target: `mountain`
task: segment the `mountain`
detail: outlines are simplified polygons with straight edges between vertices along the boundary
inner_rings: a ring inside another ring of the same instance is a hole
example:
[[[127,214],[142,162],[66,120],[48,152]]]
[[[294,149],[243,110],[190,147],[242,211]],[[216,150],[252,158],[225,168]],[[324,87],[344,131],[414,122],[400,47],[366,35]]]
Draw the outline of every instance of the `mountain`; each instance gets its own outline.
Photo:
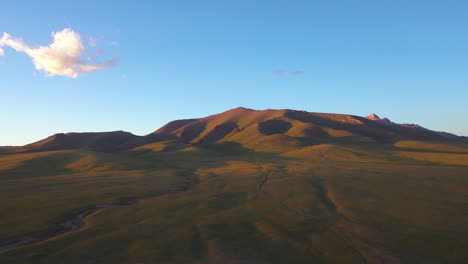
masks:
[[[47,151],[71,149],[86,149],[105,152],[108,151],[117,151],[131,148],[140,137],[124,131],[114,131],[112,132],[97,132],[75,133],[59,133],[51,136],[44,139],[24,146],[11,148],[15,152],[32,152]]]
[[[400,126],[393,126],[392,122],[385,118],[381,119],[375,114],[365,118],[351,115],[339,114],[315,113],[285,109],[281,110],[254,110],[241,107],[203,118],[173,121],[155,131],[152,135],[171,137],[186,143],[195,144],[234,142],[241,144],[247,148],[259,150],[274,149],[278,151],[285,149],[314,144],[339,142],[340,143],[374,143],[379,144],[391,143],[401,140],[445,140],[443,136],[428,130],[424,130],[412,127]],[[261,142],[269,144],[259,144]]]
[[[14,148],[13,152],[32,152],[52,150],[75,149],[87,149],[97,151],[107,152],[127,150],[147,144],[171,140],[186,144],[198,145],[217,144],[229,142],[239,144],[246,148],[255,150],[281,152],[310,145],[326,143],[359,144],[390,144],[402,140],[422,140],[437,141],[450,139],[455,140],[460,140],[464,138],[445,132],[437,132],[415,125],[393,123],[388,118],[381,118],[375,114],[364,117],[342,114],[318,113],[286,109],[276,110],[256,110],[240,107],[221,113],[202,118],[188,119],[172,121],[147,136],[137,136],[127,132],[121,131],[94,133],[76,133],[56,134],[40,141],[20,147]]]

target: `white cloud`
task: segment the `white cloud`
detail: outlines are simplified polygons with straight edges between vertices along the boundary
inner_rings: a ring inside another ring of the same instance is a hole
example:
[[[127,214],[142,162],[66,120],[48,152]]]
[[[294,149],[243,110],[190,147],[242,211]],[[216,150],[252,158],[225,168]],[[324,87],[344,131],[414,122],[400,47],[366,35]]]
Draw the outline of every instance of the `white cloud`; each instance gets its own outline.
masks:
[[[9,33],[4,33],[0,41],[0,55],[4,55],[4,51],[1,47],[6,46],[10,47],[19,52],[23,52],[31,57],[36,69],[44,71],[47,76],[51,76],[58,75],[72,78],[76,78],[80,75],[89,72],[101,70],[116,66],[117,59],[114,59],[101,62],[86,63],[82,58],[87,53],[82,43],[80,35],[71,29],[67,28],[61,31],[52,33],[53,42],[47,46],[42,46],[35,48],[31,47],[24,43],[21,39],[12,37]]]

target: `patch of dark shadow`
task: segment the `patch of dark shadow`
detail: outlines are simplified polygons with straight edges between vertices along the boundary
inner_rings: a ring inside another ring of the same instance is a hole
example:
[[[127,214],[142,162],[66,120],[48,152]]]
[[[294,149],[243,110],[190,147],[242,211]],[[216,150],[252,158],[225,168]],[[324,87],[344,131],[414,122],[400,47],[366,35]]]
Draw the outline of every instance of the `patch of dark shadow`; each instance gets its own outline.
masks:
[[[184,142],[187,143],[193,140],[199,136],[203,131],[206,127],[206,122],[198,122],[185,126],[183,129],[180,135],[180,139]]]
[[[243,192],[237,192],[233,193],[222,193],[215,196],[213,196],[207,199],[204,203],[205,207],[216,212],[228,209],[233,208],[246,201],[247,199],[247,194]]]
[[[59,153],[50,155],[36,158],[22,162],[19,166],[11,169],[0,171],[0,179],[14,179],[27,178],[40,177],[53,176],[70,173],[73,173],[74,171],[66,167],[69,164],[79,160],[81,157],[81,155],[74,153]]]
[[[133,141],[137,141],[140,137],[123,131],[114,132],[106,133],[95,138],[87,147],[92,150],[105,152],[108,151],[116,151],[121,150],[128,149],[127,145],[132,146]]]
[[[337,209],[335,205],[328,195],[328,191],[325,185],[322,180],[314,180],[312,183],[315,190],[315,193],[317,197],[324,206],[328,209],[330,213],[337,213]]]
[[[329,134],[320,127],[316,126],[312,127],[311,127],[305,130],[305,135],[309,137],[320,137],[329,138]]]
[[[201,143],[215,142],[221,139],[222,139],[229,134],[234,131],[238,128],[237,124],[233,122],[228,122],[217,126],[202,139]]]
[[[202,259],[207,253],[207,248],[206,244],[201,235],[199,230],[195,229],[190,239],[190,244],[192,256],[195,259]]]
[[[302,145],[303,146],[309,146],[323,144],[331,143],[333,142],[330,138],[324,137],[309,137],[305,136],[307,137],[294,137],[294,139],[298,140]]]
[[[241,144],[237,142],[224,142],[222,143],[215,143],[217,144],[212,143],[206,144],[202,144],[203,148],[214,151],[223,156],[234,155],[238,155],[245,154],[251,152],[251,149],[246,148]]]
[[[162,152],[166,152],[177,151],[182,150],[191,146],[191,145],[180,143],[182,144],[169,144],[164,147],[161,151]]]
[[[259,123],[259,130],[262,134],[267,135],[282,134],[288,131],[292,126],[292,124],[286,121],[278,119],[271,119],[273,120],[269,120],[262,122]]]
[[[12,146],[0,146],[0,155],[5,154],[11,153],[9,152],[12,150],[16,148]]]
[[[235,263],[325,263],[319,256],[309,253],[305,250],[296,246],[290,242],[290,237],[300,232],[290,232],[290,230],[282,230],[279,224],[273,225],[274,231],[280,234],[277,239],[266,233],[261,231],[254,222],[256,219],[247,214],[243,218],[239,218],[230,220],[229,224],[225,223],[219,224],[207,224],[203,225],[204,233],[208,237],[213,238],[219,248],[221,248],[226,255],[235,257]],[[285,237],[283,233],[289,233]],[[299,235],[305,236],[302,232]],[[304,239],[305,242],[309,237]]]
[[[173,134],[153,134],[155,133],[144,136],[141,140],[140,140],[136,146],[139,146],[147,144],[159,142],[164,141],[174,140],[178,140],[178,139],[177,135]]]

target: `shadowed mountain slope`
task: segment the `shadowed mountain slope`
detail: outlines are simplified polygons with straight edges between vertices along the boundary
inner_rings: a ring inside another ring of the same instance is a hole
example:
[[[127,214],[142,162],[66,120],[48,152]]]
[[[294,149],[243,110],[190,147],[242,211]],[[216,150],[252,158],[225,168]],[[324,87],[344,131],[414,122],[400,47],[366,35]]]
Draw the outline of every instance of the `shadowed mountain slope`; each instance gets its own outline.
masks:
[[[10,148],[10,151],[15,152],[30,152],[49,151],[71,149],[86,149],[103,152],[123,150],[135,146],[141,137],[132,134],[128,132],[120,131],[115,131],[113,132],[97,132],[75,133],[62,133],[56,134],[42,140],[23,146]]]

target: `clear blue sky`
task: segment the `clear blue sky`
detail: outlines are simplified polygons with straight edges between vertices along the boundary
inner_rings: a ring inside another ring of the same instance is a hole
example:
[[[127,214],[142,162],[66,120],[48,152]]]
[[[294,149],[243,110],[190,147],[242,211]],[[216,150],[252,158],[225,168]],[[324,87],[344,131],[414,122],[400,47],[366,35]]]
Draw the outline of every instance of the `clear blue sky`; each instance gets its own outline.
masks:
[[[257,109],[286,108],[318,112],[328,112],[367,115],[374,112],[397,122],[417,123],[430,129],[441,130],[468,136],[468,1],[394,0],[343,0],[339,1],[251,0],[221,1],[217,0],[117,1],[3,1],[1,6],[0,32],[7,32],[33,46],[51,44],[51,33],[70,28],[80,34],[84,43],[89,36],[97,39],[97,47],[86,46],[90,52],[99,47],[102,58],[120,58],[116,67],[84,74],[75,79],[61,76],[46,77],[43,72],[36,70],[29,57],[8,47],[2,47],[6,56],[0,56],[0,145],[17,145],[29,143],[59,132],[126,130],[138,135],[150,133],[171,120],[206,116],[240,106]],[[270,74],[281,69],[285,74]],[[290,74],[301,70],[305,74]]]

